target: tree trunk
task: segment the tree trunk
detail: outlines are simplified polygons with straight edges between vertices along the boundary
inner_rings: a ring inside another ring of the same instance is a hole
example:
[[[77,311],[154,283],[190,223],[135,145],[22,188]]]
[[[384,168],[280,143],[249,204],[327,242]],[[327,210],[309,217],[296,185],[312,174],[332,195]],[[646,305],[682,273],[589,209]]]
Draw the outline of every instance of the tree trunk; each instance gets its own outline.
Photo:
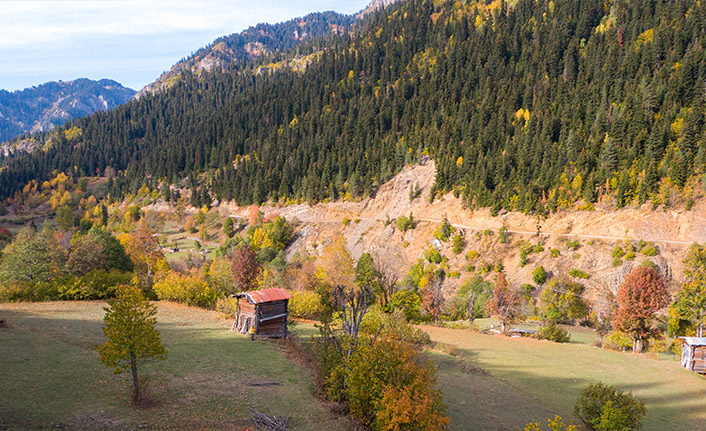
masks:
[[[703,323],[699,323],[697,326],[696,333],[696,337],[698,337],[700,338],[704,336],[704,325]]]
[[[636,353],[641,353],[643,348],[643,340],[639,337],[635,339],[633,345],[633,351]]]
[[[474,315],[474,307],[476,299],[476,294],[472,290],[469,294],[468,309],[469,322],[469,326],[472,330],[473,327]]]
[[[133,380],[133,389],[134,391],[133,398],[136,403],[140,401],[141,397],[139,386],[139,383],[137,371],[137,365],[135,356],[131,354],[131,368]]]

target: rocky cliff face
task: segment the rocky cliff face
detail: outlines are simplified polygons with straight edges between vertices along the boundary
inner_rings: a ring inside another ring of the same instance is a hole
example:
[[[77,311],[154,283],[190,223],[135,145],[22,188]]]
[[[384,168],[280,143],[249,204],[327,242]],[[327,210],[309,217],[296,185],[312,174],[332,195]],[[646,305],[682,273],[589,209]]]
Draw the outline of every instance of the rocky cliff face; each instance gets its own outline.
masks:
[[[11,92],[0,90],[0,143],[22,134],[45,131],[62,124],[68,120],[93,113],[97,111],[111,109],[130,100],[136,92],[112,80],[93,81],[86,79],[78,79],[73,81],[50,82],[34,87],[19,91]],[[8,144],[3,144],[3,151],[7,153]]]
[[[570,209],[542,218],[515,212],[506,212],[495,217],[486,209],[470,210],[464,207],[462,200],[450,193],[430,203],[429,195],[436,173],[435,163],[425,158],[420,164],[407,167],[380,188],[373,198],[351,202],[343,201],[306,205],[266,205],[260,208],[267,217],[284,216],[296,226],[297,234],[286,254],[300,253],[319,257],[327,245],[339,237],[343,238],[352,256],[357,260],[364,251],[379,255],[399,269],[399,278],[403,279],[409,268],[425,255],[425,249],[436,248],[447,261],[444,265],[447,275],[443,287],[445,299],[451,298],[461,284],[477,274],[494,283],[496,272],[502,269],[513,287],[534,283],[532,271],[542,265],[550,277],[569,277],[572,269],[586,272],[587,278],[571,278],[586,286],[586,296],[599,309],[603,306],[606,293],[615,294],[618,286],[632,269],[649,261],[664,278],[671,289],[676,289],[683,281],[683,260],[691,244],[706,242],[702,215],[706,209],[706,201],[698,202],[690,211],[680,208],[652,210],[648,204],[618,210],[599,206],[592,211]],[[453,250],[452,241],[442,242],[433,236],[443,218],[447,218],[463,239],[463,248],[457,253]],[[402,233],[394,221],[399,217],[410,215],[417,221],[414,229]],[[223,204],[224,212],[246,219],[251,209]],[[621,258],[613,258],[617,246],[626,252]],[[410,200],[410,192],[413,187],[420,191],[420,196]],[[535,287],[533,295],[537,296],[539,288]]]
[[[362,11],[358,15],[359,18],[367,14],[388,6],[401,0],[372,0],[370,4]]]

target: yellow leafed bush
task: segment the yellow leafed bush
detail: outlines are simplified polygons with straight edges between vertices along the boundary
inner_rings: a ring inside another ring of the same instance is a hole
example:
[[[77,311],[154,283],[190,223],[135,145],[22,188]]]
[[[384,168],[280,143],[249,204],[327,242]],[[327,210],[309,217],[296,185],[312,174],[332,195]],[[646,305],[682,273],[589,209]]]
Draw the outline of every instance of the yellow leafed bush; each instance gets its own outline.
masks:
[[[159,299],[171,300],[188,305],[207,307],[212,307],[216,301],[222,294],[198,276],[192,274],[184,275],[170,270],[169,272],[161,276],[158,281],[154,284],[153,289]]]

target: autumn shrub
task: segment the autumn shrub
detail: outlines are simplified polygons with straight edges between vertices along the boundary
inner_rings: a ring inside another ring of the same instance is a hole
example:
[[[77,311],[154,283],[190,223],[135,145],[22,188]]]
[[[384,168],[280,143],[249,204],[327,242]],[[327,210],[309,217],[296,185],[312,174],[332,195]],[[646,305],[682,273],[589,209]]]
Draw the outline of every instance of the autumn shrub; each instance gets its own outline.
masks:
[[[379,307],[373,307],[364,316],[362,327],[364,333],[387,337],[406,343],[421,349],[431,345],[431,340],[429,335],[424,331],[410,324],[404,313],[400,309],[390,313],[382,311]]]
[[[465,258],[469,263],[472,263],[476,261],[480,256],[478,252],[474,250],[471,250],[467,252]]]
[[[658,253],[657,247],[655,246],[653,242],[649,242],[642,248],[641,252],[646,256],[656,256]]]
[[[616,258],[621,258],[625,255],[625,251],[623,249],[620,245],[616,245],[612,250],[611,253],[611,257]]]
[[[446,217],[444,217],[441,223],[434,233],[434,236],[441,241],[445,242],[448,241],[450,237],[454,230],[454,227],[450,223]]]
[[[543,290],[540,297],[543,311],[548,319],[563,323],[571,323],[587,316],[589,311],[588,304],[583,300],[584,286],[579,283],[563,278],[553,278]]]
[[[508,235],[507,228],[506,226],[502,226],[499,230],[498,233],[499,241],[504,244],[508,242]]]
[[[531,299],[533,291],[534,291],[534,286],[528,283],[524,283],[519,286],[519,290],[527,301]]]
[[[588,273],[584,271],[574,268],[569,271],[569,274],[571,277],[583,279],[587,279],[590,277]]]
[[[423,252],[423,256],[428,262],[432,263],[437,264],[441,263],[442,259],[442,257],[438,250],[432,247],[429,247]]]
[[[225,319],[233,319],[236,317],[237,309],[237,298],[227,297],[222,296],[217,299],[215,305],[215,310],[219,313],[219,317]]]
[[[35,302],[57,300],[59,296],[56,283],[50,282],[41,282],[33,283],[25,281],[18,281],[12,280],[0,284],[0,302]]]
[[[456,234],[453,238],[452,243],[452,247],[454,254],[459,254],[462,252],[465,245],[464,239],[462,235],[460,234]]]
[[[119,286],[129,284],[133,274],[115,270],[108,271],[100,269],[95,269],[82,276],[75,276],[57,281],[57,287],[58,299],[65,300],[92,300],[113,298]]]
[[[408,217],[403,215],[398,217],[396,221],[397,226],[400,231],[405,232],[408,230],[411,230],[415,228],[415,222],[412,214],[410,213]]]
[[[173,271],[166,271],[166,273],[161,275],[153,286],[153,290],[159,299],[170,300],[188,305],[204,307],[212,307],[216,301],[222,294],[197,275],[191,274],[186,275]]]
[[[619,351],[624,351],[629,350],[632,346],[632,341],[629,336],[622,332],[618,331],[612,331],[605,337],[603,341],[602,346],[607,349]]]
[[[383,430],[441,430],[449,423],[449,418],[444,415],[445,407],[439,391],[430,387],[433,380],[434,369],[431,364],[421,367],[417,366],[411,362],[406,362],[401,371],[408,374],[396,384],[388,384],[383,391],[383,396],[377,413],[376,428]]]
[[[314,319],[318,318],[322,308],[320,297],[315,291],[295,290],[290,292],[293,298],[289,300],[289,310],[290,316],[307,319]]]
[[[541,285],[545,283],[547,275],[545,270],[543,266],[539,266],[532,271],[532,276],[534,281],[537,285]]]
[[[535,338],[540,339],[546,340],[559,343],[568,343],[571,339],[570,335],[567,330],[560,327],[555,320],[546,320],[540,328],[535,334]]]
[[[8,242],[12,239],[12,235],[10,231],[6,228],[4,227],[0,227],[0,241]]]
[[[389,309],[393,311],[398,310],[402,311],[408,321],[412,322],[416,322],[420,321],[421,313],[421,296],[415,290],[407,289],[401,289],[394,293],[388,305]]]
[[[577,431],[577,427],[574,425],[567,425],[560,416],[556,415],[554,419],[548,419],[547,428],[542,427],[541,423],[535,422],[529,423],[525,425],[524,430],[525,431]]]
[[[622,392],[613,386],[609,386],[599,382],[591,384],[583,390],[575,405],[575,416],[584,422],[589,429],[597,431],[636,431],[642,429],[642,421],[647,412],[643,400],[635,399],[631,393]]]
[[[464,320],[470,317],[476,318],[485,316],[486,307],[486,303],[492,295],[493,289],[493,285],[479,276],[475,276],[462,284],[447,304],[447,307],[450,318],[456,320]],[[469,312],[469,296],[472,291],[475,295],[473,305],[473,316],[468,316]]]
[[[566,242],[567,247],[571,250],[576,251],[580,248],[581,245],[579,241],[577,240],[570,240]]]
[[[328,364],[318,369],[328,369],[329,373],[324,379],[329,399],[340,401],[350,414],[372,430],[442,430],[449,420],[444,414],[445,407],[439,390],[434,388],[436,380],[434,365],[429,361],[422,361],[419,355],[418,342],[414,342],[418,330],[408,325],[400,313],[391,317],[381,313],[374,313],[368,320],[360,339],[352,342],[355,347],[349,357],[337,354],[329,348],[322,351],[326,355],[321,359]],[[346,340],[341,337],[338,344],[345,346]]]

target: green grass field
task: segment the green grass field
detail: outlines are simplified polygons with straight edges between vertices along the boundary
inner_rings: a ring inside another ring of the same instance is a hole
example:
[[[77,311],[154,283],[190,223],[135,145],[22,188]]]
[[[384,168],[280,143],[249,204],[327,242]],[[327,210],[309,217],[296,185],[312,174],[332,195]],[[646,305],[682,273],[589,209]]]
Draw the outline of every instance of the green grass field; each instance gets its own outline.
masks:
[[[129,405],[130,383],[128,375],[116,376],[100,364],[94,346],[104,341],[101,329],[104,303],[98,301],[0,304],[0,316],[10,327],[0,329],[0,389],[0,431],[64,427],[68,429],[182,429],[245,430],[251,427],[249,407],[270,414],[291,416],[294,430],[352,430],[351,422],[336,417],[316,398],[309,370],[285,357],[283,344],[269,341],[253,341],[229,331],[230,322],[217,319],[216,313],[160,301],[158,323],[169,358],[146,367],[152,405],[137,410]],[[438,347],[425,354],[438,365],[438,383],[448,407],[452,430],[515,431],[531,420],[543,422],[557,414],[573,420],[573,405],[581,390],[590,382],[601,381],[628,390],[646,401],[648,412],[644,431],[706,430],[706,379],[683,369],[674,360],[656,360],[648,356],[597,349],[581,343],[563,344],[482,334],[471,330],[423,326]],[[295,331],[305,344],[317,332],[311,323],[299,323]],[[592,336],[583,328],[578,328],[577,341],[590,343]]]
[[[648,356],[604,350],[577,343],[561,344],[526,338],[512,338],[496,335],[485,335],[475,331],[423,326],[434,342],[443,343],[446,351],[453,350],[452,355],[435,352],[431,355],[438,365],[438,382],[447,404],[453,430],[516,430],[531,419],[546,423],[546,419],[558,414],[566,419],[573,420],[573,406],[580,393],[589,383],[599,381],[616,386],[645,400],[648,414],[644,422],[644,431],[706,430],[706,378],[681,368],[677,362],[653,359]]]
[[[164,302],[159,302],[158,323],[168,355],[168,360],[156,362],[145,367],[152,405],[137,410],[129,405],[130,383],[128,375],[113,375],[111,370],[100,364],[94,346],[105,341],[102,333],[103,302],[67,302],[0,304],[0,319],[4,319],[9,327],[0,329],[0,430],[26,430],[60,428],[83,430],[94,429],[140,429],[239,430],[252,429],[249,407],[267,414],[289,416],[294,430],[344,430],[349,428],[348,421],[337,419],[315,396],[310,371],[286,358],[281,344],[265,341],[250,341],[248,337],[229,332],[230,322],[217,319],[216,313]]]

